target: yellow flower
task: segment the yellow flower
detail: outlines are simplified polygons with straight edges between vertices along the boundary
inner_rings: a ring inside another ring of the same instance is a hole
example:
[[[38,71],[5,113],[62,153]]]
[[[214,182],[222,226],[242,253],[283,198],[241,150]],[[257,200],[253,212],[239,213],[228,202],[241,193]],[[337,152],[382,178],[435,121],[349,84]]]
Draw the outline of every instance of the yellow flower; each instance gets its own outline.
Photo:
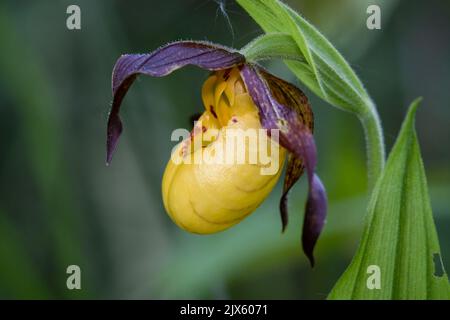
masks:
[[[189,138],[180,143],[175,151],[180,156],[191,161],[175,163],[171,157],[168,163],[162,180],[162,190],[164,206],[169,215],[178,226],[190,232],[202,234],[214,233],[228,228],[239,222],[256,209],[270,193],[280,177],[285,156],[285,149],[276,144],[277,151],[268,149],[272,162],[279,164],[273,174],[264,174],[260,169],[268,164],[262,164],[260,158],[256,164],[250,162],[250,153],[259,154],[261,148],[267,147],[258,138],[256,148],[251,148],[248,137],[244,136],[249,129],[256,131],[262,130],[257,108],[246,90],[238,69],[236,68],[216,72],[207,79],[203,86],[202,95],[205,110],[197,122]],[[245,160],[244,164],[224,163],[223,159],[215,161],[218,156],[217,147],[226,145],[226,141],[236,138],[245,140]],[[194,164],[195,153],[202,153],[202,159],[210,155],[211,164],[204,163]],[[215,131],[210,138],[206,140],[209,131]],[[196,143],[195,139],[202,139],[201,143]],[[196,149],[195,144],[201,147]]]
[[[123,129],[123,125],[119,115],[123,100],[128,90],[140,74],[158,77],[165,76],[187,65],[194,65],[213,72],[203,85],[202,96],[205,109],[189,136],[176,147],[164,173],[162,188],[164,206],[174,222],[183,229],[194,233],[207,234],[224,230],[239,222],[256,209],[269,194],[279,179],[285,158],[287,162],[280,205],[281,224],[283,232],[288,224],[288,194],[305,169],[309,186],[304,218],[302,237],[303,250],[314,266],[313,249],[325,223],[327,204],[325,189],[316,172],[317,154],[313,134],[313,114],[307,98],[299,88],[271,74],[254,62],[250,61],[239,51],[215,44],[195,41],[180,41],[168,44],[148,54],[126,54],[121,56],[115,64],[112,77],[113,99],[107,125],[106,162],[110,163]]]

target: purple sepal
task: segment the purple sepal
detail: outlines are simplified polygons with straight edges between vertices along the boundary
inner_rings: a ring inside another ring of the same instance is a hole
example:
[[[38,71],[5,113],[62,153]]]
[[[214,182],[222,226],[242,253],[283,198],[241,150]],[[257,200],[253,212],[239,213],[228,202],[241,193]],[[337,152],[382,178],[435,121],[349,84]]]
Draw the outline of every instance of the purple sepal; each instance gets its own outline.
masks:
[[[288,199],[289,193],[294,184],[296,183],[303,173],[304,170],[303,161],[295,156],[291,153],[288,157],[288,161],[285,175],[284,179],[283,192],[280,201],[279,205],[282,224],[282,232],[284,232],[287,226],[288,222]]]
[[[325,189],[321,181],[318,176],[314,173],[310,186],[305,211],[302,236],[302,243],[303,249],[310,261],[311,266],[313,267],[315,263],[313,252],[316,243],[325,224],[327,211],[327,198]]]
[[[138,75],[142,74],[157,77],[165,76],[175,70],[187,65],[194,65],[211,71],[225,69],[241,64],[245,62],[245,57],[239,53],[227,48],[205,42],[181,41],[169,44],[160,48],[149,54],[130,54],[122,55],[118,60],[115,65],[112,76],[112,82],[113,100],[111,110],[109,115],[107,133],[107,165],[111,162],[112,156],[115,149],[122,130],[122,124],[119,116],[120,106],[127,91]]]
[[[320,180],[314,172],[317,160],[317,154],[311,126],[293,106],[288,106],[290,102],[295,102],[292,96],[293,86],[267,73],[256,66],[247,64],[242,67],[241,73],[248,91],[259,110],[261,122],[265,129],[279,129],[280,144],[298,158],[302,160],[307,172],[309,185],[308,201],[306,206],[302,240],[304,252],[314,266],[313,250],[325,222],[327,205],[326,193]],[[285,200],[287,195],[283,195],[280,207],[286,211]],[[287,223],[287,216],[283,216],[286,212],[282,211],[283,224]]]
[[[120,118],[118,112],[112,112],[111,110],[109,117],[107,127],[107,155],[106,164],[109,165],[111,161],[119,138],[123,129],[122,123]]]

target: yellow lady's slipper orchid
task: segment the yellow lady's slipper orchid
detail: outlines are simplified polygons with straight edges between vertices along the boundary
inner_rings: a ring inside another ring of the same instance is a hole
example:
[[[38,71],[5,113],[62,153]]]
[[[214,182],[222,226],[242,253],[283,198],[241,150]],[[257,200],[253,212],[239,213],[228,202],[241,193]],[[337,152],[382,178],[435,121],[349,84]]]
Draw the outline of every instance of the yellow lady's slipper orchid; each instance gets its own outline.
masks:
[[[269,73],[254,62],[250,62],[238,51],[211,43],[191,41],[181,41],[166,45],[149,54],[129,54],[121,56],[114,67],[112,81],[113,100],[107,127],[107,164],[110,163],[122,130],[122,124],[119,113],[123,98],[138,75],[162,77],[186,65],[195,65],[214,72],[204,83],[202,94],[205,111],[195,125],[189,137],[180,143],[172,154],[163,177],[162,190],[164,206],[174,222],[187,231],[203,234],[218,232],[236,224],[256,209],[272,190],[280,176],[284,160],[288,158],[280,206],[283,231],[288,221],[287,197],[290,190],[306,169],[309,186],[308,199],[306,204],[302,237],[303,250],[314,265],[313,249],[325,222],[327,207],[326,192],[315,170],[317,159],[313,134],[313,115],[306,96],[295,86]],[[225,147],[235,139],[243,142],[235,155],[244,161],[229,162],[227,156],[234,153]],[[247,134],[249,130],[263,132],[262,138],[270,136],[270,145],[257,134],[256,143]]]

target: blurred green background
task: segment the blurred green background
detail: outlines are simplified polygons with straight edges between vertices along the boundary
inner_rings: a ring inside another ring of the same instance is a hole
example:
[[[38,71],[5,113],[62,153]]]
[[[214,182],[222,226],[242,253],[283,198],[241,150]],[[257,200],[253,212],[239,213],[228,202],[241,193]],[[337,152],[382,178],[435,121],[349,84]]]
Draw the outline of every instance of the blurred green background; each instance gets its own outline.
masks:
[[[364,137],[357,119],[328,105],[308,92],[316,118],[316,134],[319,156],[318,171],[327,189],[330,202],[328,222],[316,249],[317,266],[312,270],[301,250],[300,237],[306,187],[305,178],[292,190],[290,206],[291,220],[286,233],[282,236],[278,207],[281,190],[279,185],[260,208],[236,227],[216,235],[204,236],[191,235],[177,228],[163,211],[160,188],[162,174],[174,143],[170,141],[171,130],[181,127],[190,128],[189,117],[202,109],[200,88],[208,73],[190,66],[162,79],[141,77],[126,97],[122,113],[125,129],[112,165],[105,167],[105,142],[106,120],[111,99],[111,70],[121,53],[148,52],[167,42],[182,39],[208,40],[239,48],[262,32],[234,1],[222,1],[233,26],[233,34],[216,0],[50,1],[0,1],[0,298],[218,298],[323,299],[351,260],[361,233],[367,198]],[[417,115],[417,125],[444,262],[448,268],[450,260],[449,166],[450,110],[450,1],[362,0],[292,0],[287,2],[317,26],[341,51],[359,75],[377,104],[383,121],[387,150],[392,146],[409,103],[417,96],[424,96],[424,102]],[[382,30],[369,31],[366,27],[366,9],[369,4],[379,4],[382,11]],[[72,264],[80,265],[82,272],[82,291],[66,289],[66,267]],[[81,7],[81,30],[71,31],[66,28],[66,7],[75,3]],[[269,69],[287,80],[298,83],[280,61],[266,64]]]

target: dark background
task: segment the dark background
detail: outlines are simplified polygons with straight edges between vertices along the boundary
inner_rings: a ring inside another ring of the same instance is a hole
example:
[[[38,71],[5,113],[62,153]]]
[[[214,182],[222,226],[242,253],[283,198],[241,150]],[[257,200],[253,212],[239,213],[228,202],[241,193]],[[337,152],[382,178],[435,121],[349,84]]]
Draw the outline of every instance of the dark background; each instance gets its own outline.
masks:
[[[173,145],[169,135],[176,127],[190,128],[189,116],[202,110],[200,88],[208,73],[190,66],[162,79],[140,78],[125,99],[123,113],[125,131],[111,167],[105,167],[105,142],[106,120],[111,99],[111,70],[121,53],[149,52],[170,41],[185,39],[207,40],[240,48],[262,32],[249,16],[233,1],[223,2],[233,27],[232,34],[216,0],[121,1],[2,1],[0,10],[0,298],[225,298],[324,299],[351,260],[361,233],[367,198],[364,137],[357,119],[322,102],[297,82],[281,62],[267,63],[268,68],[280,76],[299,85],[309,95],[316,118],[316,139],[319,155],[318,171],[327,188],[330,204],[328,223],[316,249],[317,266],[312,270],[301,250],[300,235],[306,188],[304,178],[291,193],[291,220],[286,234],[282,235],[277,203],[282,190],[278,186],[260,208],[236,227],[216,235],[202,236],[188,234],[175,226],[163,210],[160,188],[162,175]],[[448,267],[450,259],[449,213],[450,175],[449,169],[450,1],[291,0],[286,1],[320,29],[345,56],[362,80],[377,104],[384,128],[387,150],[392,146],[409,103],[417,96],[424,96],[424,101],[417,114],[417,125],[444,262]],[[369,31],[366,27],[366,6],[376,3],[382,7],[382,30]],[[82,272],[82,290],[69,291],[66,287],[66,267],[71,264],[80,265]],[[81,7],[81,30],[71,31],[66,28],[66,7],[75,3]]]

